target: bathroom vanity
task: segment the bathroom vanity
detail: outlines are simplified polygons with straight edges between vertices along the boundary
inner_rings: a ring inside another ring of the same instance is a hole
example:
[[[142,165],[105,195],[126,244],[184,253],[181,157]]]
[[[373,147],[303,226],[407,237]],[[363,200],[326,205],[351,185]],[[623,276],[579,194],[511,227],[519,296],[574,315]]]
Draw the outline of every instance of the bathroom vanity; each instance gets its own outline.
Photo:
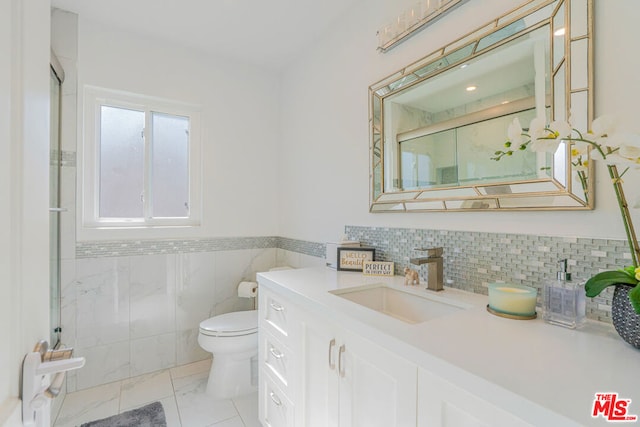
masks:
[[[634,373],[640,371],[640,353],[622,341],[610,326],[591,321],[582,329],[570,330],[543,323],[540,313],[536,320],[513,320],[494,316],[486,311],[488,297],[448,288],[437,293],[427,291],[423,287],[404,287],[402,277],[366,277],[358,273],[316,268],[260,273],[259,314],[260,420],[264,426],[461,426],[499,426],[604,425],[605,419],[591,417],[595,393],[618,393],[620,399],[631,399],[629,414],[640,414],[640,399]]]

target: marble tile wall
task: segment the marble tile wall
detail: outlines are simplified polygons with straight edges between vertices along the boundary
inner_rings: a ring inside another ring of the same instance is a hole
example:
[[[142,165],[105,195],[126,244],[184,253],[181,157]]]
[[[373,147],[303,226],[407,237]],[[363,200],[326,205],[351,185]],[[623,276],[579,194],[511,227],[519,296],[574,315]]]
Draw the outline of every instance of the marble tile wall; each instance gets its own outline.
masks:
[[[89,257],[63,263],[65,282],[63,286],[63,340],[66,345],[74,347],[76,355],[85,357],[87,361],[83,369],[70,372],[67,377],[67,391],[71,392],[205,359],[211,356],[199,347],[197,340],[199,323],[212,316],[233,311],[253,309],[254,299],[237,298],[237,286],[240,281],[256,281],[256,273],[276,266],[307,267],[324,265],[324,258],[272,247],[264,248],[162,254]]]

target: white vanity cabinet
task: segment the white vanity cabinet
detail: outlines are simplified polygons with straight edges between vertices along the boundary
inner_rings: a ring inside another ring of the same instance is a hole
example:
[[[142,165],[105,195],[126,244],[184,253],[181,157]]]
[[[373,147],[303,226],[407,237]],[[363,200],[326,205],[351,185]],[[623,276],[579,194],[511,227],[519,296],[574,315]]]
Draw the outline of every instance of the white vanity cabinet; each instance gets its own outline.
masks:
[[[579,330],[553,327],[540,319],[523,322],[498,317],[486,312],[487,297],[448,288],[436,295],[428,294],[433,301],[458,303],[468,308],[415,324],[403,322],[377,310],[371,310],[339,296],[347,291],[354,292],[368,285],[404,289],[403,277],[367,277],[351,272],[337,272],[323,267],[258,274],[260,293],[260,419],[264,427],[367,426],[395,427],[564,426],[601,425],[604,420],[591,417],[594,393],[613,389],[625,398],[637,399],[637,380],[627,372],[640,370],[637,352],[621,340],[611,326],[590,322]],[[596,365],[608,368],[593,370],[587,368]],[[639,414],[636,406],[630,413]]]
[[[449,427],[517,427],[532,426],[527,423],[502,409],[491,404],[477,396],[422,368],[418,368],[418,427],[430,427],[434,426]]]
[[[416,426],[416,378],[417,366],[369,341],[355,335],[331,322],[305,312],[301,317],[301,333],[299,347],[299,389],[296,415],[297,425],[312,426],[364,426],[369,427]]]
[[[265,426],[275,427],[284,426],[337,426],[344,427],[353,426],[380,427],[416,425],[416,414],[417,366],[367,340],[363,339],[328,320],[330,316],[324,317],[305,311],[277,293],[262,288],[260,299],[259,363],[260,367],[259,406],[260,421]]]

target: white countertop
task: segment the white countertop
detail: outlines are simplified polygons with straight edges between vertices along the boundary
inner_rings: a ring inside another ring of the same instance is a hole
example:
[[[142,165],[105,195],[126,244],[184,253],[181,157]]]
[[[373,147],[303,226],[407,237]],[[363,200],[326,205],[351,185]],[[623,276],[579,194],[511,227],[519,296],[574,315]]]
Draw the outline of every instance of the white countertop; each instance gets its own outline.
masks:
[[[640,352],[624,342],[610,325],[589,321],[582,329],[572,330],[547,324],[539,317],[534,320],[513,320],[499,317],[486,312],[488,297],[445,287],[444,291],[436,293],[419,288],[415,290],[434,297],[454,300],[471,308],[421,323],[409,324],[344,299],[328,292],[335,289],[378,283],[404,288],[403,277],[368,277],[358,273],[337,271],[327,268],[314,268],[268,272],[257,275],[260,286],[274,290],[316,314],[329,316],[336,322],[455,384],[516,415],[529,414],[525,419],[535,425],[548,425],[560,415],[568,418],[561,424],[607,425],[602,417],[595,419],[590,417],[595,393],[616,392],[620,398],[631,399],[629,414],[640,415]]]

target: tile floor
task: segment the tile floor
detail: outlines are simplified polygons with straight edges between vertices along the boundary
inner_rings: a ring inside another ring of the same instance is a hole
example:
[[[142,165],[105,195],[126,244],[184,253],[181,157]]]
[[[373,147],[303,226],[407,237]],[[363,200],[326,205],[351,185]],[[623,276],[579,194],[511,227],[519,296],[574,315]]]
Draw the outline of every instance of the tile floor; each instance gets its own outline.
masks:
[[[232,400],[213,400],[204,393],[211,363],[210,359],[191,364],[155,372],[141,376],[67,394],[64,399],[60,412],[53,427],[66,427],[79,426],[83,423],[108,417],[156,401],[162,402],[169,427],[261,427],[258,418],[258,393]]]

